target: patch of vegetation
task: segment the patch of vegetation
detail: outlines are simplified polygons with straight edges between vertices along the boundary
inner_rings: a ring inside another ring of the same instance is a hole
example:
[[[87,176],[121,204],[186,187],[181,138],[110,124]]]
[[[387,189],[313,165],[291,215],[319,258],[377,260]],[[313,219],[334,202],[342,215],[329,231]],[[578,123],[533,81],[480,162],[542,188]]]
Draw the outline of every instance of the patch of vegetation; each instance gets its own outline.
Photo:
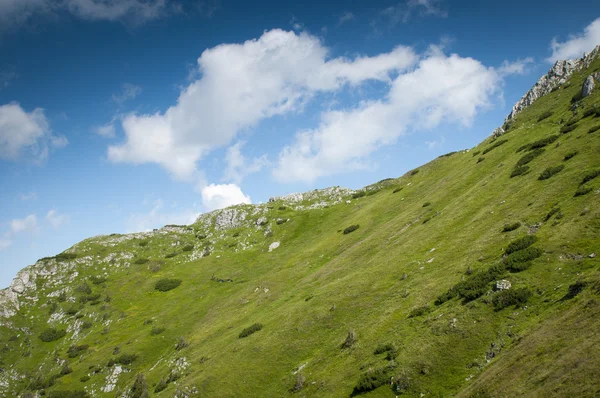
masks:
[[[283,211],[287,209],[287,207],[285,206],[279,206],[278,210]]]
[[[508,140],[506,139],[496,140],[491,146],[483,150],[482,154],[484,155],[488,153],[494,149],[508,142]]]
[[[423,207],[427,207],[431,205],[431,202],[426,202],[421,206]]]
[[[263,327],[263,325],[259,323],[256,323],[246,328],[241,331],[238,337],[240,338],[244,338],[249,336],[256,332],[260,331]]]
[[[401,191],[403,188],[404,187],[397,187],[399,188],[395,188],[392,193],[396,193]]]
[[[78,257],[76,253],[70,253],[64,252],[55,256],[56,261],[60,262],[65,261],[72,260]]]
[[[178,279],[160,279],[155,285],[155,290],[162,291],[160,292],[164,292],[177,288],[182,282],[182,280]]]
[[[144,240],[145,241],[141,241],[137,244],[141,247],[144,247],[148,245],[148,241]]]
[[[537,237],[533,235],[528,235],[513,241],[508,245],[505,251],[505,254],[509,255],[512,253],[525,249],[533,244],[537,241]]]
[[[480,157],[477,162],[478,163],[480,163],[484,161],[486,159],[484,157]]]
[[[137,265],[141,265],[145,264],[149,262],[149,259],[147,258],[138,258],[134,260],[133,263]]]
[[[585,110],[582,115],[582,118],[586,118],[592,116],[594,116],[596,113],[596,109],[594,108],[589,108]]]
[[[68,364],[64,364],[61,369],[59,373],[59,377],[61,377],[69,374],[73,372],[73,371]]]
[[[600,125],[599,125],[591,127],[588,131],[588,134],[591,134],[599,130],[600,130]]]
[[[538,148],[534,150],[530,152],[529,152],[518,160],[516,164],[515,168],[526,165],[532,161],[537,157],[544,153],[545,149],[541,148]]]
[[[582,180],[580,184],[581,185],[582,185],[594,179],[599,176],[600,176],[600,169],[599,169],[587,173]]]
[[[410,175],[413,176],[419,173],[419,169],[415,169],[411,171],[410,170]]]
[[[365,196],[366,194],[366,192],[364,191],[359,191],[352,194],[352,198],[355,199],[357,199]]]
[[[90,286],[85,282],[83,283],[78,285],[75,289],[76,292],[81,293],[88,295],[92,293],[92,290]]]
[[[479,151],[474,151],[472,155],[474,157],[480,154],[482,152],[478,150]]]
[[[582,196],[587,194],[591,192],[594,189],[591,187],[580,186],[576,191],[574,195],[574,197]]]
[[[182,249],[182,251],[187,252],[193,251],[194,247],[194,245],[192,244],[187,244],[189,245],[185,245]]]
[[[516,307],[526,304],[529,299],[532,295],[532,293],[529,289],[525,288],[521,288],[517,289],[503,290],[495,294],[492,300],[493,305],[496,310],[501,310],[505,308],[513,305]]]
[[[149,398],[150,396],[147,382],[143,373],[138,374],[134,383],[129,391],[128,398]]]
[[[549,111],[545,111],[538,117],[537,121],[540,122],[543,120],[548,118],[552,116],[553,114],[553,112]]]
[[[343,230],[343,234],[348,234],[355,231],[356,230],[360,227],[358,224],[356,224],[348,227]]]
[[[82,390],[54,390],[56,391],[51,391],[45,396],[48,398],[88,398],[89,396],[86,391]]]
[[[133,354],[122,354],[114,360],[114,364],[128,365],[132,364],[137,358],[137,355]]]
[[[189,346],[189,343],[183,337],[179,337],[177,342],[175,346],[175,349],[178,351],[183,349]]]
[[[67,356],[70,358],[74,358],[87,351],[89,347],[88,345],[72,345],[68,348],[67,352]]]
[[[504,259],[504,263],[509,270],[513,272],[519,272],[529,268],[530,265],[529,262],[541,256],[544,253],[541,249],[533,247],[528,247],[528,248],[514,252]]]
[[[39,339],[44,342],[51,342],[59,339],[65,336],[66,335],[66,331],[62,329],[47,328],[39,335]]]
[[[519,222],[513,222],[515,223],[505,224],[502,230],[502,232],[508,232],[513,231],[517,229],[521,226],[521,223]]]
[[[544,170],[540,175],[537,180],[545,180],[550,178],[564,169],[565,165],[556,165],[558,166],[549,167]]]
[[[560,128],[560,133],[565,134],[570,132],[576,129],[578,126],[577,124],[573,124],[569,125],[568,124]]]
[[[91,275],[90,280],[94,285],[99,285],[106,282],[107,280],[108,279],[104,276],[92,276]]]
[[[534,150],[540,148],[542,148],[550,144],[555,142],[559,137],[559,135],[552,135],[550,136],[549,136],[534,142],[528,145],[526,149],[530,150]]]
[[[176,257],[178,253],[176,252],[172,252],[165,255],[166,260],[167,259]]]
[[[281,225],[287,222],[289,220],[286,218],[284,219],[277,219],[276,222],[277,225]]]
[[[415,308],[409,313],[408,318],[412,318],[421,316],[426,314],[430,312],[431,310],[429,306],[427,305],[423,305],[425,306],[422,306]]]
[[[351,347],[356,343],[358,338],[356,333],[353,329],[349,329],[348,332],[347,336],[344,342],[342,343],[341,348],[345,349]]]
[[[553,207],[545,217],[544,220],[544,222],[546,222],[557,213],[561,210],[560,209],[559,207]]]
[[[573,284],[570,285],[566,294],[562,299],[563,300],[568,300],[573,298],[580,294],[586,286],[586,285],[587,284],[580,280],[579,280]]]
[[[527,174],[529,171],[529,166],[518,166],[514,168],[510,175],[510,178]]]
[[[353,396],[368,392],[377,389],[377,388],[387,384],[389,381],[389,376],[385,368],[379,368],[374,370],[370,370],[362,374],[353,390]]]
[[[158,335],[162,333],[166,330],[164,327],[153,327],[151,330],[151,335]]]
[[[578,154],[578,151],[573,151],[566,154],[563,159],[564,161],[568,161],[569,160]]]
[[[440,305],[449,300],[456,297],[460,297],[466,302],[471,301],[480,297],[485,294],[488,290],[487,286],[490,282],[494,281],[504,274],[506,270],[503,264],[497,264],[490,267],[485,271],[481,271],[473,273],[467,279],[460,282],[455,285],[436,299],[435,305]]]
[[[85,375],[80,378],[80,382],[85,383],[91,379],[91,377],[87,375]]]

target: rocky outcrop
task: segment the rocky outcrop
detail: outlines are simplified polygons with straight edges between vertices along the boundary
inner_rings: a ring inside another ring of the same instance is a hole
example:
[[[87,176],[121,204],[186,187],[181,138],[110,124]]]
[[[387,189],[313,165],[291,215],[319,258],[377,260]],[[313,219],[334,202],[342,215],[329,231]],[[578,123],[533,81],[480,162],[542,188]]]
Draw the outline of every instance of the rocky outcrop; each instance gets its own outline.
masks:
[[[595,86],[595,82],[594,77],[591,75],[586,78],[586,79],[583,84],[581,93],[581,97],[584,98],[590,95],[592,92]]]

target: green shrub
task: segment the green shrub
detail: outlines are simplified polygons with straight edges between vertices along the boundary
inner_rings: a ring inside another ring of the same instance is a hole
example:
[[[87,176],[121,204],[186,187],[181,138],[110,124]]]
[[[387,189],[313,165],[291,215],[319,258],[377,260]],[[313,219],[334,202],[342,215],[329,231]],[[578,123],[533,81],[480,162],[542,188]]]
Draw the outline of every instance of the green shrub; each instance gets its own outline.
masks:
[[[77,292],[89,295],[90,294],[92,293],[92,290],[90,286],[85,282],[76,287],[75,290]]]
[[[578,154],[578,151],[573,151],[568,153],[564,156],[563,160],[566,161],[572,158]]]
[[[555,166],[547,168],[542,172],[538,178],[538,180],[545,180],[550,178],[564,169],[565,165],[557,165],[559,166]]]
[[[162,377],[156,385],[154,391],[156,393],[160,392],[167,388],[168,385],[166,376],[163,379]]]
[[[189,344],[183,337],[179,337],[175,347],[176,350],[178,351],[189,346]]]
[[[147,258],[136,258],[133,263],[138,265],[142,265],[147,263],[150,260]]]
[[[51,391],[45,396],[48,398],[87,398],[89,397],[88,393],[83,390],[54,390],[56,391]]]
[[[529,299],[532,295],[532,293],[529,289],[525,288],[521,288],[517,289],[503,290],[495,294],[492,300],[492,302],[496,310],[500,310],[512,305],[516,306],[520,306],[525,304]]]
[[[560,208],[558,207],[554,207],[556,208],[551,209],[549,213],[545,216],[544,221],[545,222],[546,222],[553,216],[560,211]]]
[[[415,169],[415,170],[410,171],[410,175],[413,176],[419,173],[419,169]]]
[[[582,196],[587,194],[591,192],[593,189],[592,187],[588,187],[580,186],[576,191],[574,195],[574,197]]]
[[[392,351],[395,351],[396,349],[394,345],[390,343],[385,343],[387,344],[382,344],[378,345],[374,351],[374,355],[378,355],[384,353]]]
[[[518,272],[523,270],[529,267],[529,265],[522,265],[539,257],[544,253],[541,249],[533,247],[528,247],[528,248],[520,250],[511,254],[503,260],[505,264],[508,269],[514,272]]]
[[[533,235],[528,235],[511,242],[506,249],[504,253],[508,255],[517,251],[525,249],[533,244],[537,241],[537,237]]]
[[[479,151],[474,151],[472,155],[474,157],[480,154],[482,152],[478,150]]]
[[[580,280],[579,279],[576,283],[572,284],[569,286],[567,294],[563,297],[563,300],[566,300],[571,299],[575,297],[582,292],[586,285],[586,283],[585,283]]]
[[[80,382],[85,383],[90,380],[90,376],[86,375],[85,375],[80,378]]]
[[[95,285],[99,285],[107,281],[107,278],[103,276],[91,276],[90,278],[91,282]]]
[[[66,335],[66,331],[62,329],[61,329],[47,328],[49,329],[45,329],[39,336],[39,339],[44,342],[51,342],[59,339],[65,336]]]
[[[484,155],[489,152],[498,147],[509,141],[505,139],[503,139],[501,140],[495,141],[492,145],[487,148],[483,150],[482,154]]]
[[[341,348],[343,348],[343,349],[352,347],[357,341],[358,338],[356,333],[353,329],[349,329],[348,332],[347,336],[344,342],[342,343]]]
[[[353,199],[357,199],[365,196],[366,194],[366,192],[364,191],[359,191],[355,193],[352,196]]]
[[[90,329],[93,325],[92,321],[86,320],[87,321],[83,321],[81,327],[83,329]]]
[[[397,187],[399,188],[395,188],[392,193],[396,193],[401,191],[403,188],[401,187]]]
[[[460,297],[464,299],[465,302],[471,301],[485,294],[488,290],[487,285],[491,282],[497,279],[504,274],[506,270],[504,265],[501,263],[490,266],[486,271],[481,271],[471,274],[469,278],[458,283],[437,298],[434,305],[440,305],[449,300],[456,297]]]
[[[261,330],[263,327],[263,325],[259,323],[256,323],[242,330],[239,335],[239,338],[244,338],[251,335],[256,332]]]
[[[276,222],[277,225],[281,225],[287,222],[288,221],[287,217],[286,219],[277,219]]]
[[[592,116],[596,114],[596,109],[594,108],[589,108],[585,110],[582,115],[582,118],[586,118]]]
[[[60,377],[64,376],[73,372],[69,365],[68,364],[64,364],[61,369],[59,373],[59,377]]]
[[[385,368],[377,368],[379,369],[371,370],[362,374],[359,379],[356,386],[355,386],[352,394],[356,395],[371,391],[376,389],[381,386],[386,385],[389,381],[389,377],[387,373]]]
[[[535,159],[537,157],[544,153],[545,149],[541,148],[538,148],[534,150],[530,152],[529,152],[518,160],[515,167],[523,166],[529,163]]]
[[[137,244],[141,247],[144,247],[148,245],[148,241],[141,241]]]
[[[599,176],[600,176],[600,169],[589,172],[585,175],[580,184],[581,185],[582,185],[594,179]]]
[[[552,116],[553,114],[554,113],[550,111],[546,111],[539,116],[537,121],[539,122]]]
[[[148,385],[145,378],[144,374],[141,373],[137,375],[136,379],[133,384],[127,397],[130,398],[149,398],[150,396],[148,389]]]
[[[600,130],[600,125],[596,125],[598,126],[591,127],[588,131],[588,134],[591,134],[599,130]]]
[[[352,225],[348,227],[343,230],[343,234],[348,234],[355,231],[356,230],[360,227],[357,223],[356,225]]]
[[[175,255],[176,257],[178,253],[176,252],[171,252],[173,253],[169,253],[166,255],[165,256],[166,259],[175,257]]]
[[[187,244],[189,245],[185,245],[182,249],[182,251],[186,252],[193,251],[194,247],[194,245],[192,244]]]
[[[160,334],[166,330],[164,327],[153,327],[151,330],[151,335],[156,335]]]
[[[518,166],[514,168],[510,175],[510,179],[511,178],[518,176],[527,174],[529,171],[529,166]]]
[[[164,292],[177,288],[182,282],[182,280],[178,279],[160,279],[155,285],[155,290],[162,291],[160,292]]]
[[[505,224],[503,228],[502,232],[508,232],[513,231],[517,229],[521,226],[521,223],[519,222],[515,222],[510,224]]]
[[[137,358],[137,355],[133,354],[122,354],[114,360],[114,363],[117,364],[125,365],[129,365],[134,362]]]
[[[423,207],[427,207],[431,205],[431,202],[426,202],[421,206]]]
[[[278,210],[283,211],[287,209],[287,207],[285,206],[279,206]]]
[[[68,253],[64,252],[55,256],[56,261],[60,262],[70,260],[77,258],[77,254],[75,253]]]
[[[409,313],[408,318],[418,317],[426,314],[430,312],[431,310],[428,305],[426,305],[419,307],[415,308]]]
[[[67,315],[68,315],[72,316],[77,314],[78,310],[78,309],[74,307],[70,307],[65,311]]]
[[[88,350],[89,346],[87,345],[72,345],[67,349],[67,354],[69,358],[74,358],[78,356],[82,353]]]
[[[523,145],[516,150],[516,153],[522,152],[523,150],[528,149],[530,144],[527,144]]]
[[[544,147],[558,140],[559,136],[560,135],[552,135],[550,136],[549,136],[534,142],[528,145],[527,148],[528,150],[532,150]]]
[[[486,159],[484,157],[480,157],[477,162],[478,163],[480,163],[484,161]]]
[[[568,124],[560,128],[560,133],[565,134],[570,132],[576,129],[577,128],[577,124],[572,124],[570,125]]]

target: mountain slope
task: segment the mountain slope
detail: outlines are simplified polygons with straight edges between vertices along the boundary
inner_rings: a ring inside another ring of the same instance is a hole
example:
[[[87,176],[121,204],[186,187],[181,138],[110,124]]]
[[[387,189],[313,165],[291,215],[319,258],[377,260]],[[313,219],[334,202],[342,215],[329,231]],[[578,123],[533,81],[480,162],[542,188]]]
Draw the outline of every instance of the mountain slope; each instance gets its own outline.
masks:
[[[595,377],[600,363],[599,304],[600,180],[600,128],[600,117],[593,106],[600,101],[598,89],[586,98],[578,98],[584,79],[600,69],[600,61],[596,57],[587,67],[573,72],[565,83],[520,111],[502,137],[490,137],[474,149],[445,155],[399,178],[381,181],[357,192],[336,188],[275,199],[265,205],[243,205],[203,215],[192,226],[168,226],[150,233],[94,237],[83,241],[60,255],[39,261],[19,274],[13,285],[0,296],[0,339],[1,355],[0,395],[85,396],[139,396],[145,389],[153,396],[346,396],[363,393],[367,396],[533,396],[598,395],[600,384]],[[508,280],[511,289],[496,291],[496,281]]]

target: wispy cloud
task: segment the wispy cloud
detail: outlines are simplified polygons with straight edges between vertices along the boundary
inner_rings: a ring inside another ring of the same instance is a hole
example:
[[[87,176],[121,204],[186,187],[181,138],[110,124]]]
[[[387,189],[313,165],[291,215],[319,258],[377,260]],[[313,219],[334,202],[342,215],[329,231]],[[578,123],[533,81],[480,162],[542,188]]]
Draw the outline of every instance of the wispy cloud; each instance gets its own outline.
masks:
[[[46,220],[51,224],[53,228],[57,229],[61,226],[66,222],[68,221],[68,216],[60,213],[54,209],[52,209],[47,213],[46,218]]]
[[[559,60],[573,59],[581,57],[583,53],[591,51],[595,46],[600,45],[600,17],[599,17],[585,27],[583,33],[571,34],[567,40],[561,43],[557,38],[553,38],[550,45],[553,54],[546,60],[552,62]]]
[[[503,76],[514,75],[512,74],[523,75],[529,73],[529,66],[534,63],[534,59],[532,57],[528,57],[524,59],[519,59],[513,62],[510,62],[506,59],[498,69],[498,72]]]
[[[30,192],[28,193],[23,193],[19,194],[18,198],[22,201],[37,200],[38,198],[38,194],[35,192]]]
[[[29,232],[36,232],[39,230],[37,224],[37,218],[35,214],[31,214],[21,219],[14,219],[10,221],[10,230],[12,234],[15,234]]]
[[[93,128],[93,132],[96,134],[101,136],[105,138],[112,138],[116,135],[114,123],[112,122],[111,122],[105,125]]]
[[[127,101],[135,99],[142,91],[142,87],[132,84],[128,83],[124,83],[120,92],[112,95],[112,100],[119,105],[121,105]]]
[[[434,16],[444,18],[448,16],[447,12],[441,6],[441,0],[407,0],[409,1],[398,3],[397,5],[386,8],[381,12],[381,16],[388,20],[388,22],[394,25],[400,23],[407,23],[414,15],[425,16]]]
[[[19,75],[15,70],[9,69],[10,70],[6,70],[0,71],[0,90],[1,90],[9,86],[13,80],[18,79]]]
[[[354,14],[352,12],[346,11],[340,17],[337,25],[338,27],[342,25],[347,22],[354,20],[355,18]]]

